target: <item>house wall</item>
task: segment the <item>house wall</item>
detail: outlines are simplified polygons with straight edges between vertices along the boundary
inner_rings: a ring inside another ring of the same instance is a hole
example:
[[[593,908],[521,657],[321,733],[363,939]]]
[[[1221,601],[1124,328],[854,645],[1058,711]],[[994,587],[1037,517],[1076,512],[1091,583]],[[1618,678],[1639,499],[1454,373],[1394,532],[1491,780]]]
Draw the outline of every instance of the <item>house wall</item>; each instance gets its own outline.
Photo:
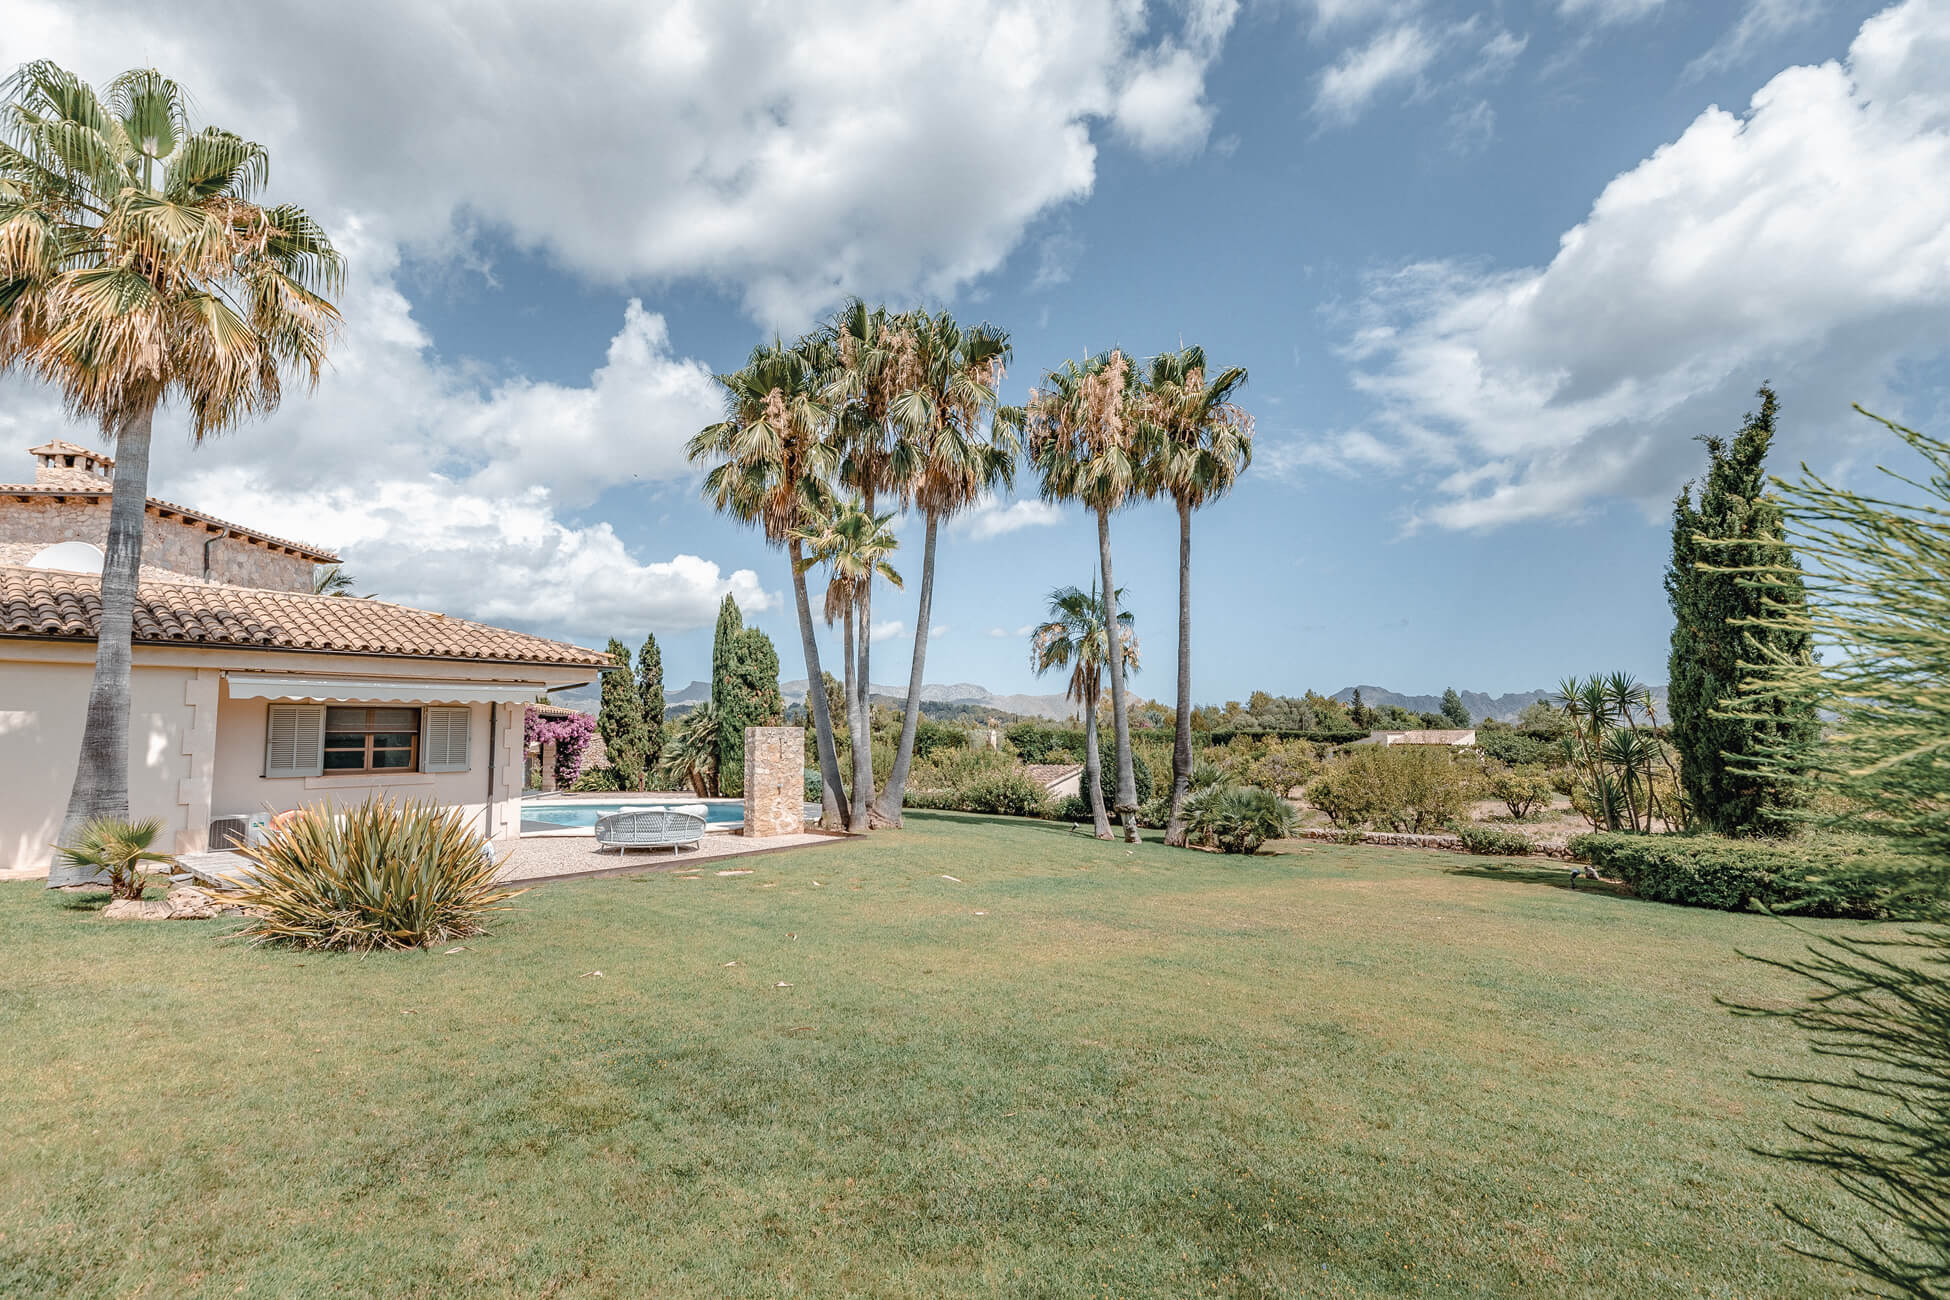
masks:
[[[204,544],[214,538],[210,551],[212,581],[264,589],[309,592],[312,588],[313,562],[234,537],[229,537],[181,519],[161,519],[152,511],[145,516],[143,569],[202,581],[204,576]],[[0,564],[26,564],[40,551],[59,542],[81,541],[105,548],[111,502],[106,495],[97,500],[14,499],[0,496]]]
[[[0,664],[0,871],[45,867],[50,859],[75,777],[83,719],[93,663],[11,662]],[[133,818],[160,817],[166,827],[157,845],[172,852],[200,846],[208,823],[190,824],[195,801],[193,756],[184,751],[193,742],[198,710],[191,699],[203,686],[194,667],[137,667],[131,672],[130,799]]]

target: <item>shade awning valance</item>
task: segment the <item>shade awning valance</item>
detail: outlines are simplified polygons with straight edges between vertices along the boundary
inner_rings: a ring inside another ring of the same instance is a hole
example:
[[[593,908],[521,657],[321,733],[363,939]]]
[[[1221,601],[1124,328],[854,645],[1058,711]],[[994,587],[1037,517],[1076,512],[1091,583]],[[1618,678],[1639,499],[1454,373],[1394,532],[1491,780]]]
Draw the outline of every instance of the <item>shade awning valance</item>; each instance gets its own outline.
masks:
[[[390,679],[292,675],[249,672],[227,672],[225,676],[231,698],[316,702],[357,702],[413,704],[530,703],[547,690],[545,684],[529,682],[464,681],[432,679]]]

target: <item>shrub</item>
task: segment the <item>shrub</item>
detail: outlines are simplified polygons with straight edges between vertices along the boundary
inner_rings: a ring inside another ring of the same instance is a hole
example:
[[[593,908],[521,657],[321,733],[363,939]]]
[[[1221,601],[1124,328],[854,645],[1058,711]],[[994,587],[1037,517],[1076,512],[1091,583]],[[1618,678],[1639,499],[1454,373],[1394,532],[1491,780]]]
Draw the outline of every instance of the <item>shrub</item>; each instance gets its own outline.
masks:
[[[1276,740],[1268,743],[1264,753],[1247,762],[1241,775],[1245,782],[1282,796],[1306,782],[1318,768],[1311,743],[1301,740]]]
[[[1474,854],[1500,856],[1524,856],[1531,853],[1533,845],[1528,837],[1518,832],[1490,827],[1466,825],[1459,828],[1458,834],[1465,851]]]
[[[1512,818],[1523,821],[1548,803],[1553,791],[1550,778],[1541,772],[1516,770],[1492,773],[1487,778],[1485,787],[1490,796],[1503,802]]]
[[[615,792],[623,789],[622,778],[615,767],[605,764],[582,771],[574,780],[569,787],[572,792]]]
[[[1081,795],[1069,795],[1060,800],[1055,804],[1052,815],[1054,819],[1072,822],[1088,822],[1092,820],[1092,813],[1087,800]]]
[[[964,810],[969,812],[1028,817],[1048,817],[1050,810],[1050,801],[1046,790],[1024,772],[990,773],[979,777],[960,788],[959,792]]]
[[[1697,835],[1594,832],[1576,836],[1568,843],[1571,853],[1630,886],[1638,896],[1655,901],[1732,911],[1760,904],[1772,910],[1815,916],[1875,917],[1884,911],[1882,890],[1870,878],[1878,865],[1867,842],[1839,836],[1787,843]]]
[[[1186,802],[1188,829],[1192,836],[1215,846],[1224,854],[1254,854],[1268,840],[1291,835],[1297,819],[1293,809],[1276,794],[1258,787],[1230,785],[1208,786]]]
[[[256,866],[243,878],[237,900],[257,913],[244,932],[260,942],[290,943],[307,948],[360,951],[422,947],[484,933],[484,918],[524,891],[500,888],[494,880],[499,865],[461,807],[373,800],[335,815],[315,808],[272,830],[262,845],[241,850]]]
[[[817,803],[823,801],[823,780],[820,771],[816,768],[806,770],[804,777],[804,788],[803,797],[806,802]]]
[[[73,846],[57,846],[57,851],[66,864],[108,874],[112,896],[117,899],[141,899],[145,885],[143,864],[174,861],[170,855],[153,851],[149,848],[164,828],[159,818],[150,818],[134,823],[112,818],[95,818],[83,825]]]
[[[1446,751],[1417,746],[1359,747],[1328,766],[1306,787],[1307,800],[1338,826],[1348,828],[1371,826],[1391,831],[1427,833],[1461,818],[1477,781],[1472,767]]]
[[[1483,755],[1513,766],[1547,765],[1563,760],[1563,747],[1557,740],[1522,731],[1478,731],[1477,748]]]

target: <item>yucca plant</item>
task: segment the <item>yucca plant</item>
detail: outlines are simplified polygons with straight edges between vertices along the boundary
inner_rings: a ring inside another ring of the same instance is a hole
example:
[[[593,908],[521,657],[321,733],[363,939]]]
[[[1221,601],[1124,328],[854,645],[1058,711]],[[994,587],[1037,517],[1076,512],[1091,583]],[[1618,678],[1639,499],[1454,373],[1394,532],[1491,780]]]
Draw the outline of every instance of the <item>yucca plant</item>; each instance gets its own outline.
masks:
[[[134,822],[111,818],[97,818],[84,824],[72,845],[56,845],[57,852],[65,865],[75,868],[85,877],[104,872],[109,876],[111,892],[116,899],[141,899],[146,883],[141,866],[145,863],[174,861],[170,854],[152,851],[150,847],[163,829],[163,822],[157,817]]]
[[[463,808],[375,799],[336,814],[316,807],[272,830],[263,844],[242,850],[255,869],[241,878],[236,900],[257,914],[244,931],[256,941],[290,943],[306,948],[357,951],[424,947],[486,932],[484,918],[524,891],[500,888],[495,879],[501,864],[470,824]]]

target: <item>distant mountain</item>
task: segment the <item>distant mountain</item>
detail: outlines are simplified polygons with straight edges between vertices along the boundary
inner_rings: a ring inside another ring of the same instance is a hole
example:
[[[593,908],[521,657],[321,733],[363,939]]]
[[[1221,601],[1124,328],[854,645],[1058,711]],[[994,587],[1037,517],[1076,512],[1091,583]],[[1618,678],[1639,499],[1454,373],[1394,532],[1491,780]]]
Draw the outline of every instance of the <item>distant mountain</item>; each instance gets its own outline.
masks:
[[[920,697],[924,704],[957,704],[991,709],[997,712],[1059,720],[1069,718],[1075,710],[1063,695],[998,694],[973,683],[924,684]],[[870,691],[878,703],[884,696],[888,702],[903,703],[906,697],[906,686],[875,683]],[[805,678],[781,683],[781,692],[786,704],[802,702],[806,696],[807,682]]]
[[[1545,688],[1492,696],[1482,692],[1458,690],[1458,695],[1475,723],[1487,717],[1513,723],[1524,708],[1540,699],[1555,701],[1556,689]],[[1376,708],[1398,706],[1411,712],[1439,712],[1443,695],[1408,695],[1377,686],[1364,684],[1357,687],[1344,688],[1329,697],[1344,704],[1351,702],[1355,691],[1359,689],[1364,706]],[[1650,688],[1662,721],[1666,720],[1666,685],[1660,684]]]

